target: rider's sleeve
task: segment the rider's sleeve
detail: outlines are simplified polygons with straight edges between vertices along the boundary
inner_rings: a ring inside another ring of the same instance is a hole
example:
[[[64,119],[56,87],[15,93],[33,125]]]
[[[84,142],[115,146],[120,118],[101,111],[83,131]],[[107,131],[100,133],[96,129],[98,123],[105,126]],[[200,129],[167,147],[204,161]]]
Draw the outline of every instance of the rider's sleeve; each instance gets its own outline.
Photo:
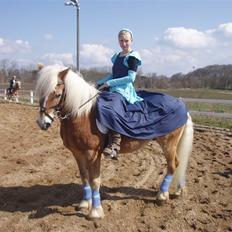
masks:
[[[128,75],[124,77],[120,78],[114,79],[109,80],[106,82],[108,86],[112,87],[114,86],[123,85],[134,82],[136,77],[136,72],[131,70],[129,70],[128,73]]]

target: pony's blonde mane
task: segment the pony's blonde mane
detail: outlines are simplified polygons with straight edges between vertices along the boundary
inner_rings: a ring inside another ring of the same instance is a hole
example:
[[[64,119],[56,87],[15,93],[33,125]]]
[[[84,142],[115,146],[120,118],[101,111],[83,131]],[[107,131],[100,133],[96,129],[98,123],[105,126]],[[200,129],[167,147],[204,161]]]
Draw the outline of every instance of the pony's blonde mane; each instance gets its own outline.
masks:
[[[76,73],[71,70],[69,70],[66,76],[64,81],[65,87],[65,92],[66,96],[64,106],[65,104],[65,110],[73,116],[79,116],[83,114],[88,114],[91,110],[96,101],[96,98],[93,98],[98,92],[96,88],[85,81],[82,76],[78,73]],[[48,96],[51,92],[55,90],[55,88],[58,83],[58,73],[68,68],[60,65],[51,65],[53,66],[48,66],[42,69],[39,73],[39,77],[36,88],[36,94],[40,99]],[[80,106],[92,98],[93,99],[80,108]]]

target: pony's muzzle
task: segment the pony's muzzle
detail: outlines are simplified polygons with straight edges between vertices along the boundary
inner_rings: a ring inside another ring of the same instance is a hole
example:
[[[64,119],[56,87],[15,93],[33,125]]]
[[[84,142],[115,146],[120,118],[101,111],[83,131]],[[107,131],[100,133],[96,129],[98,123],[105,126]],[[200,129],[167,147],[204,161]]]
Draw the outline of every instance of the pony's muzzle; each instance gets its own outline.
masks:
[[[39,119],[37,120],[36,121],[39,127],[43,130],[47,130],[51,125],[51,123],[46,122],[48,123],[42,123]]]

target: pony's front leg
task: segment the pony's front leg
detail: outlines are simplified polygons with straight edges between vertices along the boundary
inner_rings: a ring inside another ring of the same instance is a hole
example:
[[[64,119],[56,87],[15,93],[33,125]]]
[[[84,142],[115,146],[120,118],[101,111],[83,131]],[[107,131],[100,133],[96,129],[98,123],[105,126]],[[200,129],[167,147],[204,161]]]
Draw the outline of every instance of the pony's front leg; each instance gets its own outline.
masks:
[[[91,187],[89,183],[89,175],[88,166],[88,162],[85,156],[75,154],[74,156],[77,162],[79,168],[81,180],[82,180],[82,185],[83,196],[78,208],[83,211],[85,209],[90,210],[92,206],[92,192]]]
[[[105,216],[104,213],[101,203],[100,190],[100,167],[101,157],[99,154],[97,158],[90,166],[89,169],[90,181],[92,189],[92,207],[90,212],[88,216],[89,219],[101,219]]]
[[[89,211],[91,209],[92,205],[92,191],[90,185],[88,183],[84,183],[86,184],[83,184],[83,198],[80,203],[78,207],[79,207],[80,211],[81,210],[87,209]]]

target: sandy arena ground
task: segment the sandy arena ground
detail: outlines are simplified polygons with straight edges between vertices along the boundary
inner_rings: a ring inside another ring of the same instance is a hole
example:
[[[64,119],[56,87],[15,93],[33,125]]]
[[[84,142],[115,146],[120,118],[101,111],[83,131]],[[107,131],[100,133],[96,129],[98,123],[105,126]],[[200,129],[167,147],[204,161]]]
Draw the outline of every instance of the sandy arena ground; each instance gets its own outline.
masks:
[[[151,142],[140,151],[121,156],[118,162],[102,159],[102,186],[101,190],[103,207],[106,215],[104,219],[97,221],[88,221],[76,208],[82,196],[79,173],[73,156],[62,144],[59,134],[59,121],[56,121],[48,131],[40,131],[35,122],[39,110],[35,107],[11,103],[0,103],[0,194],[0,232],[16,232],[78,231],[125,232],[130,231],[145,232],[150,231],[189,232],[193,231],[216,232],[232,231],[232,134],[219,131],[196,130],[195,135],[193,152],[189,163],[187,175],[187,193],[183,198],[171,199],[166,205],[158,206],[154,200],[164,173],[166,164],[159,147],[155,142]]]

